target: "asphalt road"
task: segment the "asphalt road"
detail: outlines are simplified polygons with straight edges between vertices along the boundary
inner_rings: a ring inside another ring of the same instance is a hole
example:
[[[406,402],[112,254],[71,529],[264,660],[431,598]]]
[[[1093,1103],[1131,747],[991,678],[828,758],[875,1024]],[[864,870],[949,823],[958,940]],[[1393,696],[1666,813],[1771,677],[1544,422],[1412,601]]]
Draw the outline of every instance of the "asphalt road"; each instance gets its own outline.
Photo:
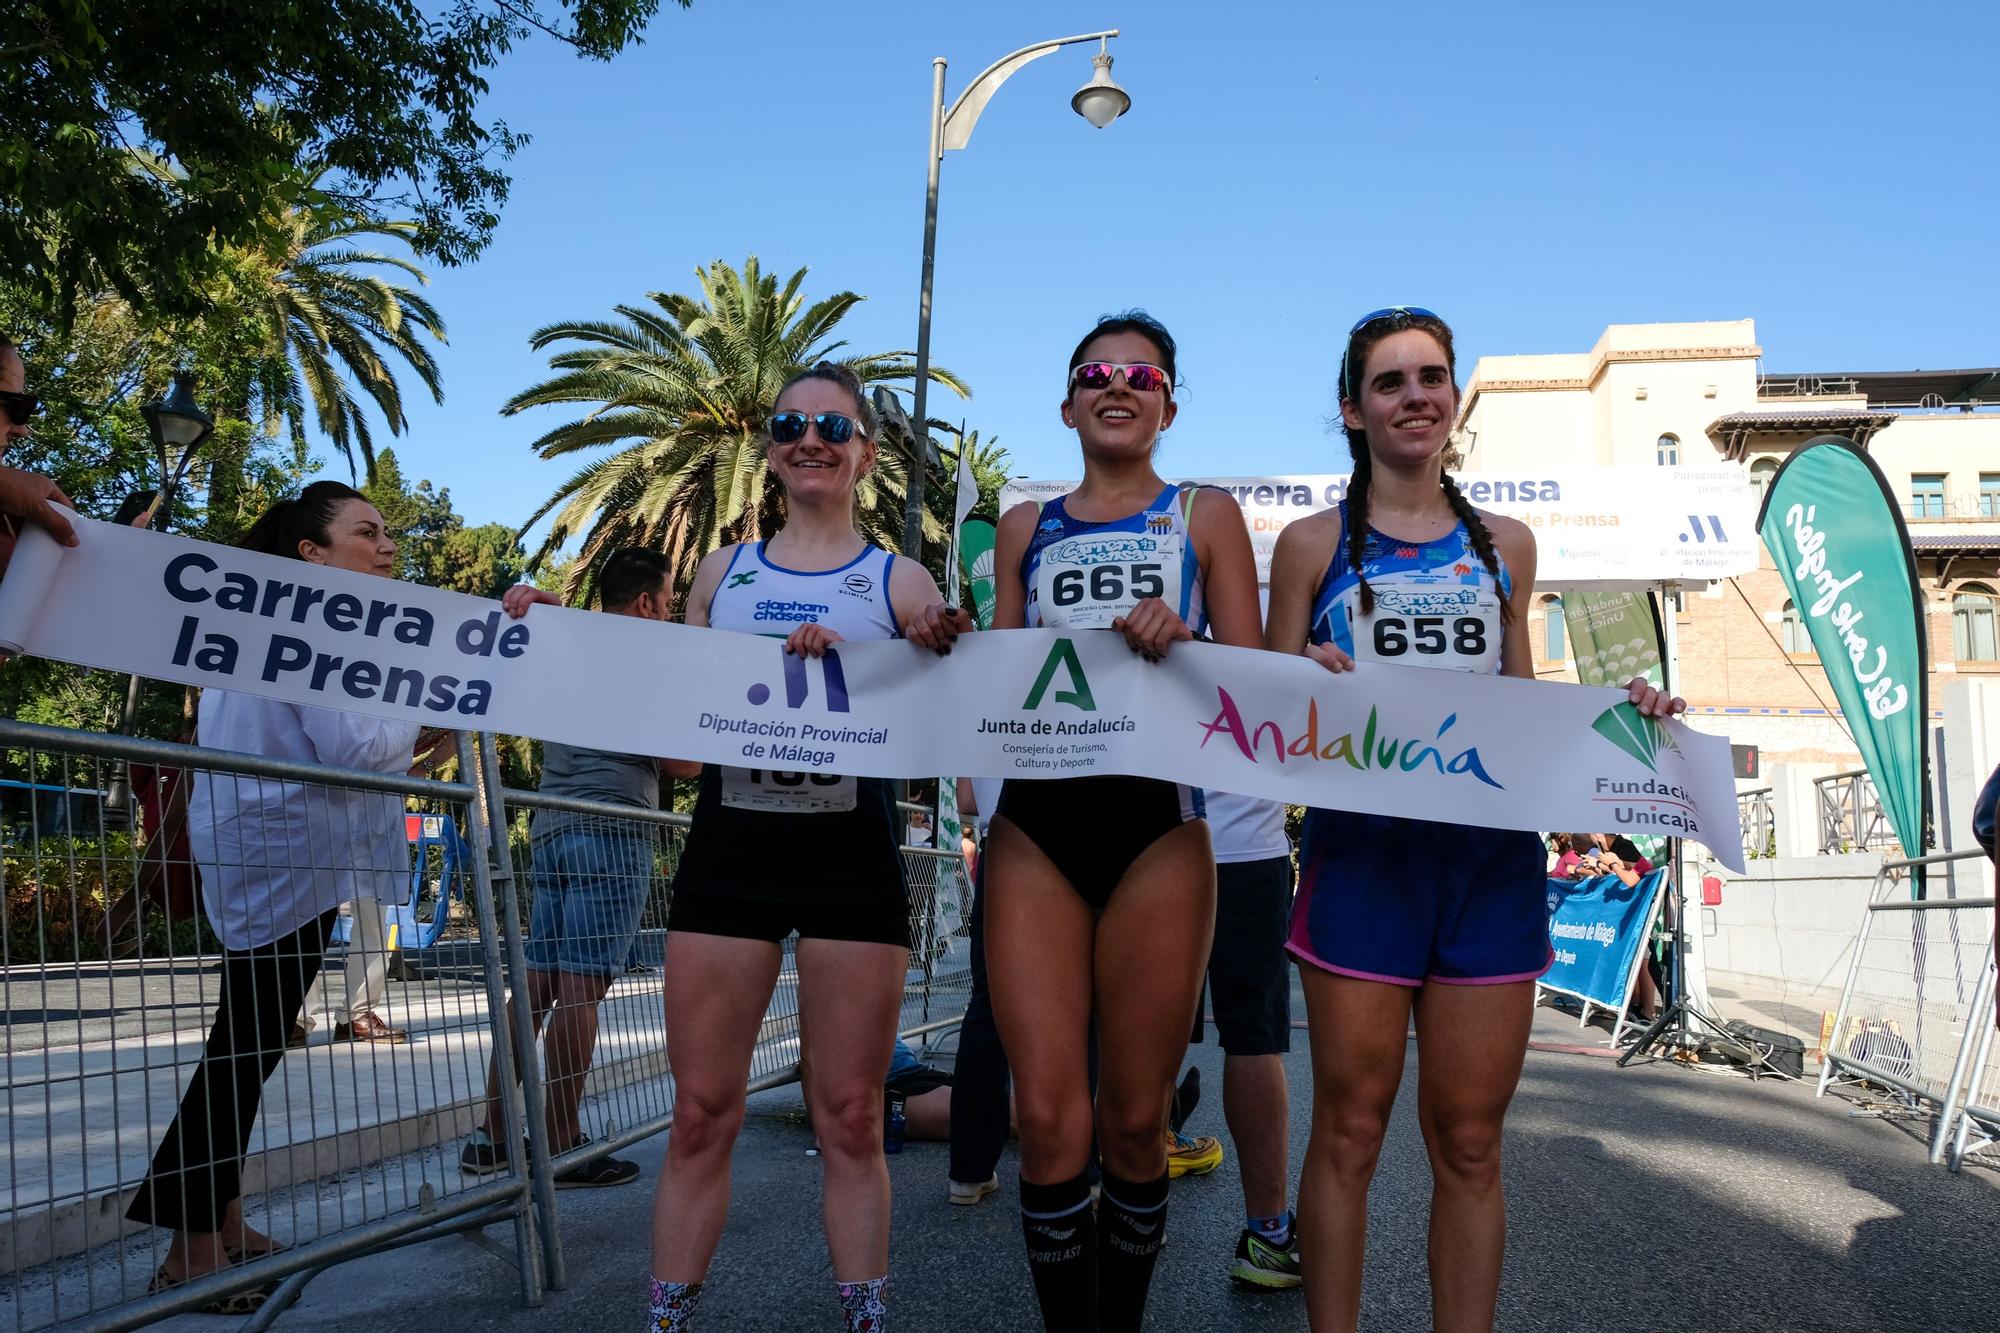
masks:
[[[1955,1176],[1929,1166],[1909,1129],[1852,1114],[1842,1101],[1813,1099],[1810,1084],[1760,1083],[1663,1064],[1616,1070],[1608,1059],[1531,1051],[1506,1142],[1511,1234],[1498,1326],[1502,1330],[1811,1330],[1828,1333],[2000,1328],[2000,1292],[1991,1265],[1991,1237],[2000,1217],[2000,1170],[1986,1165]],[[651,1187],[665,1144],[656,1138],[629,1152],[645,1173],[634,1187],[560,1195],[571,1283],[537,1311],[521,1307],[512,1269],[461,1238],[357,1261],[320,1277],[280,1324],[295,1333],[461,1329],[642,1328]],[[736,1157],[733,1211],[703,1299],[702,1327],[735,1330],[834,1328],[837,1319],[817,1213],[818,1175],[795,1088],[756,1096]],[[916,1143],[890,1162],[897,1197],[892,1240],[892,1327],[907,1330],[1013,1330],[1039,1327],[1022,1256],[1011,1155],[1001,1164],[1002,1191],[970,1210],[945,1204],[945,1146]],[[1305,1329],[1297,1293],[1240,1293],[1224,1277],[1242,1212],[1232,1158],[1218,1173],[1174,1183],[1169,1247],[1161,1259],[1147,1325],[1164,1331]],[[1373,1192],[1362,1327],[1373,1330],[1429,1329],[1425,1250],[1428,1174],[1413,1115],[1414,1059]],[[1301,1031],[1291,1057],[1293,1170],[1306,1143],[1309,1067]],[[1220,1053],[1211,1043],[1191,1052],[1212,1099],[1220,1094]],[[1575,1040],[1574,1023],[1544,1011],[1536,1036],[1555,1043]],[[1208,1100],[1193,1128],[1220,1133],[1221,1107]],[[183,1316],[171,1326],[212,1331],[218,1321]]]

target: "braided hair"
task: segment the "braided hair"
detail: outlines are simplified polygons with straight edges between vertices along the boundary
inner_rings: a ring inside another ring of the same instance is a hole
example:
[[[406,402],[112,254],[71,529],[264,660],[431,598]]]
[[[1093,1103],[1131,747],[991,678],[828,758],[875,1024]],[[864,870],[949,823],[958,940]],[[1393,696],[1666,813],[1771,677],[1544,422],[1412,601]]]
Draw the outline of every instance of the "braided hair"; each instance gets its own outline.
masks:
[[[1375,345],[1394,333],[1413,328],[1429,333],[1442,347],[1455,382],[1455,352],[1452,331],[1441,319],[1427,313],[1399,310],[1353,329],[1340,365],[1340,395],[1343,401],[1355,399],[1368,356]],[[1344,535],[1349,563],[1358,585],[1362,614],[1372,614],[1376,598],[1363,572],[1369,526],[1368,508],[1372,463],[1365,430],[1347,425],[1343,415],[1342,428],[1354,462],[1347,492],[1347,521]],[[1465,527],[1473,550],[1497,584],[1500,574],[1499,558],[1489,529],[1448,472],[1440,472],[1440,486],[1454,516]],[[1512,622],[1512,606],[1503,599],[1501,609],[1503,624]]]

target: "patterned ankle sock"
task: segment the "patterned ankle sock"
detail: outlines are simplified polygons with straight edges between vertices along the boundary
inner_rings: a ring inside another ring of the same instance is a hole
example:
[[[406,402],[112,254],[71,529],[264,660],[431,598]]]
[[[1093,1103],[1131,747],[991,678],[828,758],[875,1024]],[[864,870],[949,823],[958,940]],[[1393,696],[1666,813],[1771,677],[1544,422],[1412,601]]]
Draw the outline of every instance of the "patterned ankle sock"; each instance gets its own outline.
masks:
[[[1019,1193],[1030,1271],[1047,1333],[1083,1333],[1097,1329],[1097,1230],[1087,1178],[1082,1175],[1050,1186],[1020,1180]]]
[[[1167,1175],[1145,1182],[1128,1182],[1107,1171],[1104,1176],[1099,1211],[1098,1281],[1100,1308],[1099,1328],[1107,1333],[1139,1333],[1155,1262],[1163,1240],[1167,1209]]]
[[[846,1322],[847,1333],[883,1333],[887,1328],[885,1298],[886,1276],[859,1282],[837,1282],[837,1290]]]
[[[652,1278],[648,1333],[677,1333],[692,1327],[692,1320],[702,1287],[701,1283],[684,1283],[666,1282]]]
[[[1281,1249],[1285,1248],[1290,1242],[1293,1224],[1293,1214],[1287,1209],[1273,1216],[1246,1215],[1246,1228],[1266,1242]]]

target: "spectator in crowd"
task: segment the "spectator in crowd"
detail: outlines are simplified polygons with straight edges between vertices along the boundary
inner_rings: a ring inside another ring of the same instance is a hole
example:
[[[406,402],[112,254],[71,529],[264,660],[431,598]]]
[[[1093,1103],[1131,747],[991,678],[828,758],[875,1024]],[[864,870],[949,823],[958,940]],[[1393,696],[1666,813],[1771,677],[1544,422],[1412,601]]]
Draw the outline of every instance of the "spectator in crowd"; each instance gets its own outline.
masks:
[[[590,1142],[579,1123],[579,1107],[597,1036],[599,1006],[615,977],[632,966],[634,940],[652,888],[658,833],[652,824],[542,808],[533,815],[531,848],[535,879],[526,952],[528,998],[535,1030],[543,1032],[547,1074],[546,1121],[552,1152],[569,1152]],[[656,811],[660,802],[660,777],[671,761],[545,741],[540,790],[546,794]],[[622,547],[605,560],[598,582],[604,612],[655,621],[669,619],[671,566],[659,551]],[[468,1175],[487,1175],[507,1168],[502,1097],[512,1092],[500,1086],[497,1058],[489,1068],[486,1121],[461,1151],[461,1166]],[[563,1170],[554,1177],[559,1189],[630,1184],[640,1174],[636,1163],[606,1156]],[[555,595],[527,585],[516,585],[502,598],[506,614],[518,618],[536,603],[561,604]],[[514,1076],[535,1067],[534,1053],[515,1043]],[[509,998],[508,1033],[517,1032]]]
[[[934,835],[930,813],[925,809],[913,809],[908,812],[905,834],[905,844],[914,847],[930,847],[933,843]]]
[[[309,979],[320,962],[339,902],[380,898],[408,867],[400,798],[389,794],[198,771],[193,775],[189,827],[192,855],[200,866],[205,913],[224,947],[220,1001],[204,1053],[127,1215],[131,1220],[173,1229],[173,1241],[150,1289],[158,1292],[286,1247],[248,1224],[241,1206],[241,1169],[265,1080],[283,1058],[286,1034],[300,1012]],[[210,689],[198,705],[198,741],[207,748],[395,774],[445,738],[405,723]],[[353,488],[322,480],[262,515],[239,544],[263,553],[390,577],[396,547],[376,509]],[[276,1283],[206,1305],[210,1313],[244,1315],[260,1307]]]
[[[21,519],[40,525],[65,545],[74,546],[77,540],[72,525],[52,504],[72,505],[68,496],[49,478],[10,467],[0,466],[0,573],[4,573],[19,534]],[[0,333],[0,453],[31,434],[30,421],[40,408],[38,397],[25,391],[26,367],[15,343]]]
[[[1206,979],[1218,1038],[1224,1050],[1223,1109],[1236,1154],[1246,1216],[1229,1272],[1238,1284],[1261,1289],[1294,1289],[1303,1283],[1294,1218],[1289,1206],[1289,1087],[1283,1060],[1290,1047],[1292,974],[1285,948],[1295,884],[1284,804],[1211,791],[1206,801],[1217,872],[1216,917]],[[1213,1170],[1222,1159],[1221,1143],[1205,1136],[1188,1137],[1170,1129],[1169,1174],[1175,1176]],[[1198,1010],[1194,1037],[1199,1041],[1206,1027]]]
[[[950,1121],[949,1203],[964,1206],[975,1205],[998,1189],[997,1166],[1007,1138],[1010,1074],[993,1011],[985,954],[985,855],[982,847],[974,869],[969,946],[971,986],[967,1009],[962,1021],[954,1077],[955,1114]],[[1003,785],[999,779],[958,779],[960,816],[971,817],[984,840]]]
[[[332,1041],[402,1044],[410,1040],[407,1031],[390,1024],[376,1011],[386,1000],[392,949],[387,931],[382,898],[359,898],[341,905],[340,914],[348,916],[351,924],[342,967],[338,973],[323,968],[309,990],[300,1017],[287,1038],[290,1048],[305,1047],[322,1014],[332,1023]],[[391,901],[405,901],[404,885],[385,879],[379,885]]]
[[[1551,836],[1559,854],[1551,875],[1557,878],[1586,879],[1602,875],[1613,875],[1628,887],[1634,887],[1655,867],[1628,837],[1601,833],[1559,833]],[[1647,1022],[1658,1015],[1661,997],[1656,970],[1658,960],[1648,957],[1646,965],[1639,968],[1632,994],[1632,1012]]]

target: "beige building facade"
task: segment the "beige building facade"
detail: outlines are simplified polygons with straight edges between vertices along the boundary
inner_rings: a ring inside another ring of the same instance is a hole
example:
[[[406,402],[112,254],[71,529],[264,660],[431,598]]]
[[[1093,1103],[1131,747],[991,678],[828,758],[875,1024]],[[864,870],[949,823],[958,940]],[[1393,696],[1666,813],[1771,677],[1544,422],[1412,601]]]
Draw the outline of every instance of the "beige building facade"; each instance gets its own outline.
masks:
[[[1885,475],[1909,526],[1927,618],[1933,716],[1940,716],[1946,683],[1962,677],[2000,677],[2000,371],[1767,373],[1752,320],[1609,326],[1587,353],[1481,357],[1465,389],[1456,435],[1467,467],[1485,471],[1573,466],[1660,467],[1735,461],[1760,491],[1785,458],[1818,434],[1838,434],[1861,442]],[[1767,553],[1754,573],[1680,594],[1676,610],[1682,695],[1737,743],[1758,745],[1762,762],[1858,769],[1859,756],[1837,722],[1837,702]],[[1575,679],[1557,590],[1542,590],[1532,626],[1539,675]]]

